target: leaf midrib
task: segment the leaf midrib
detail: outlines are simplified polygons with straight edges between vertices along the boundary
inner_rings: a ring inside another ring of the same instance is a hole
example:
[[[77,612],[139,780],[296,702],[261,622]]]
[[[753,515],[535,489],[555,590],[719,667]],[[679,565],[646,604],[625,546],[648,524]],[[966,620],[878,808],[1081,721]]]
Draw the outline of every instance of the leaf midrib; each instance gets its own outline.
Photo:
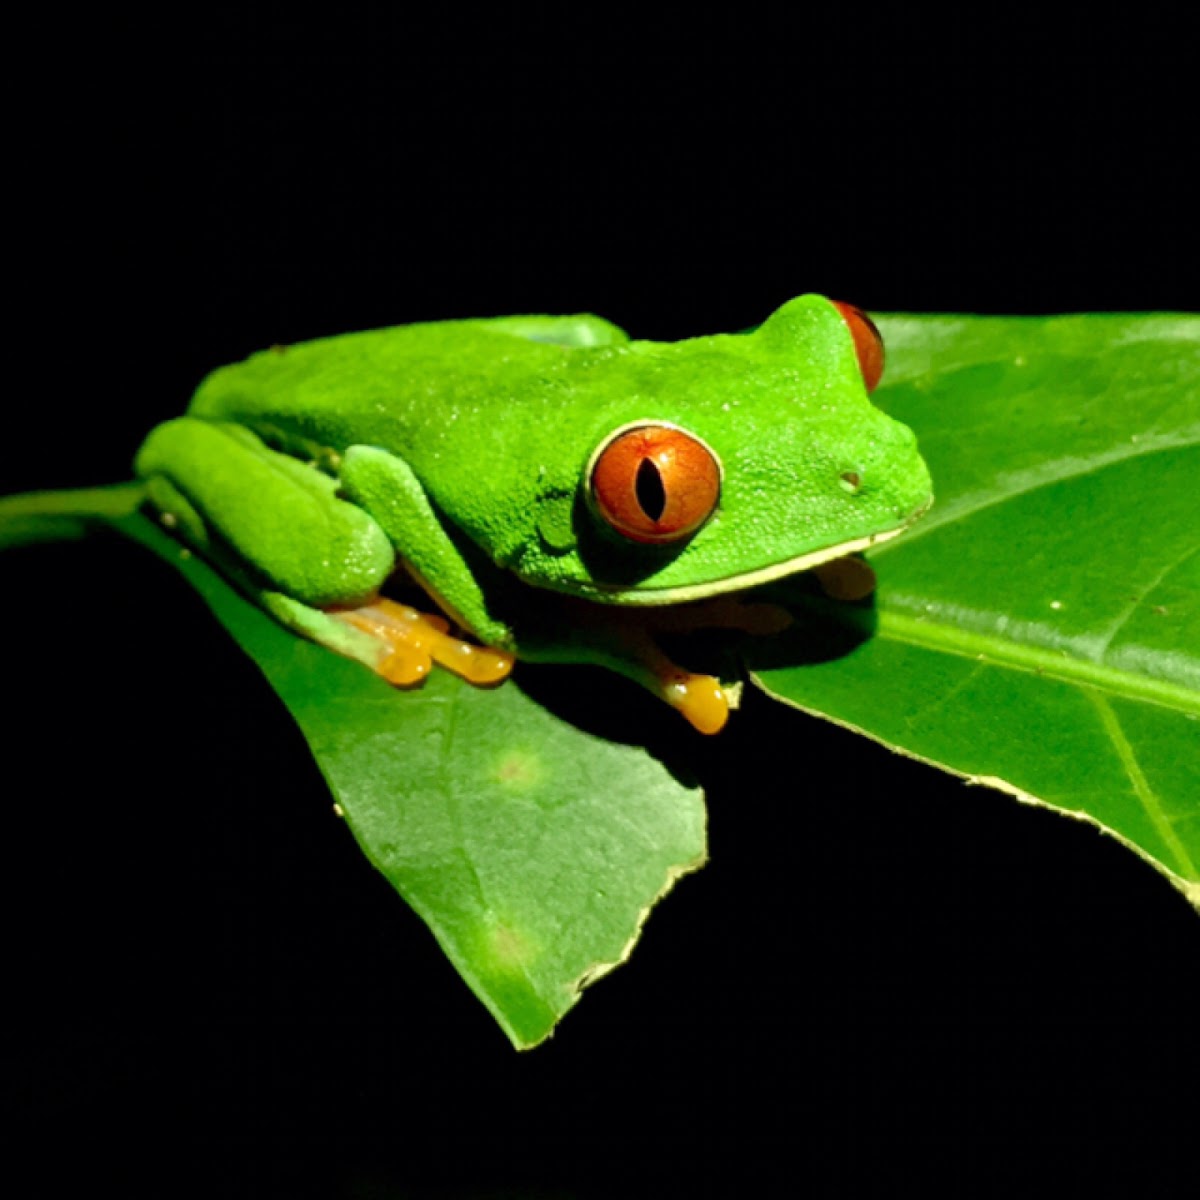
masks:
[[[893,604],[878,610],[876,636],[901,643],[1092,688],[1120,698],[1155,704],[1194,716],[1200,716],[1200,691],[1174,682],[1131,672],[1078,657],[1063,649],[1054,650],[1009,639],[926,614],[917,616],[901,611]]]

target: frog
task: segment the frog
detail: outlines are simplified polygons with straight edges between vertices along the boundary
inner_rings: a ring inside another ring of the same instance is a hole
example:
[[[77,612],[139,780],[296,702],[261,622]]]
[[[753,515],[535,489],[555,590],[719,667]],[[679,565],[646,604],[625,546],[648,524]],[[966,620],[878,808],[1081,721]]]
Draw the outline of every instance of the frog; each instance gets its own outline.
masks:
[[[516,660],[600,666],[617,671],[668,703],[702,734],[725,726],[734,694],[726,681],[679,666],[661,646],[666,633],[714,625],[760,633],[780,627],[777,607],[752,603],[752,590],[807,570],[836,583],[867,549],[904,532],[932,503],[932,481],[912,430],[872,402],[885,357],[878,327],[861,309],[815,294],[788,299],[751,330],[662,341],[631,338],[620,326],[594,314],[504,316],[416,322],[274,346],[206,375],[184,413],[151,429],[133,465],[160,520],[289,630],[358,661],[399,689],[420,686],[436,663],[478,687],[503,683]],[[396,599],[395,579],[414,580],[434,611]]]

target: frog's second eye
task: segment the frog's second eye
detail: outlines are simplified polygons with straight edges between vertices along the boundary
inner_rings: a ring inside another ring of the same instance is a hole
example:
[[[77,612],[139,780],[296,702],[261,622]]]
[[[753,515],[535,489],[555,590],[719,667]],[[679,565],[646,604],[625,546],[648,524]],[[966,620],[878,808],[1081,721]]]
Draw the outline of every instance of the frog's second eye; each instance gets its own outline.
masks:
[[[833,301],[835,305],[851,332],[867,392],[872,392],[878,384],[883,373],[885,353],[882,336],[873,321],[861,309],[843,302]]]
[[[594,509],[607,524],[628,539],[645,543],[667,543],[682,540],[697,531],[717,508],[722,473],[714,453],[697,438],[676,427],[663,424],[647,424],[619,430],[602,445],[593,458],[590,474],[590,495]]]

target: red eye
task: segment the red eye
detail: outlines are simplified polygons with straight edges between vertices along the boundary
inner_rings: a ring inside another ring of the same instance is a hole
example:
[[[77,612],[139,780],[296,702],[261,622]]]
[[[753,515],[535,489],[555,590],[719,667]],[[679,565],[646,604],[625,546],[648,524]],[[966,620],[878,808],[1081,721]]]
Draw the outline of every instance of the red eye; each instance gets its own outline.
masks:
[[[591,493],[595,509],[612,528],[631,540],[646,543],[664,543],[682,540],[696,531],[716,509],[720,491],[720,468],[712,452],[696,438],[679,429],[663,425],[643,425],[620,432],[602,447],[595,459],[591,475]]]
[[[860,309],[850,304],[834,301],[835,306],[851,331],[865,385],[868,392],[873,391],[878,384],[883,373],[885,356],[882,336],[870,317]]]

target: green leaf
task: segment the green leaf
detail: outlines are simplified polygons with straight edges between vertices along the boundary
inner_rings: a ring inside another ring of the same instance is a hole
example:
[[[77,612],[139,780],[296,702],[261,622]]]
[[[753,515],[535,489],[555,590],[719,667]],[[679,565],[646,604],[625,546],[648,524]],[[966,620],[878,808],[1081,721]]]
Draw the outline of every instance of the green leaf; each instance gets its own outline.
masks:
[[[1056,811],[1095,822],[1158,867],[1200,907],[1200,317],[1095,315],[1046,318],[891,318],[881,322],[889,350],[888,382],[877,394],[880,405],[915,428],[935,481],[936,507],[912,532],[872,553],[880,584],[871,604],[859,607],[800,597],[809,625],[782,643],[749,648],[755,680],[772,695],[875,737],[895,749]]]
[[[400,693],[365,668],[287,632],[149,520],[134,514],[142,489],[126,487],[8,498],[0,502],[0,545],[79,536],[100,519],[142,543],[180,570],[260,668],[297,721],[346,821],[364,852],[428,925],[457,969],[519,1049],[540,1043],[578,999],[583,987],[628,957],[649,910],[681,874],[703,865],[706,853],[705,811],[699,788],[679,781],[643,747],[607,740],[556,717],[522,690],[519,677],[492,691],[476,689],[441,671],[413,692]]]
[[[782,588],[803,619],[784,636],[749,640],[744,648],[758,684],[778,698],[867,733],[904,752],[1029,801],[1096,822],[1143,855],[1200,905],[1200,321],[1173,316],[1058,318],[893,318],[882,322],[891,356],[879,403],[916,428],[936,479],[937,505],[913,531],[873,552],[880,585],[872,601],[856,606],[827,600],[806,577]],[[136,511],[141,489],[124,487],[0,500],[0,545],[83,535],[97,519],[121,529],[184,572],[290,708],[362,849],[433,930],[452,962],[519,1048],[545,1039],[587,983],[626,957],[654,900],[706,857],[703,799],[645,749],[566,721],[527,690],[553,674],[590,705],[595,673],[524,669],[495,691],[479,691],[443,674],[402,695],[361,667],[286,632]]]
[[[131,483],[97,488],[29,493],[0,499],[0,550],[30,544],[75,540],[85,537],[97,520],[116,520],[135,514],[144,497],[144,488],[139,484]]]

